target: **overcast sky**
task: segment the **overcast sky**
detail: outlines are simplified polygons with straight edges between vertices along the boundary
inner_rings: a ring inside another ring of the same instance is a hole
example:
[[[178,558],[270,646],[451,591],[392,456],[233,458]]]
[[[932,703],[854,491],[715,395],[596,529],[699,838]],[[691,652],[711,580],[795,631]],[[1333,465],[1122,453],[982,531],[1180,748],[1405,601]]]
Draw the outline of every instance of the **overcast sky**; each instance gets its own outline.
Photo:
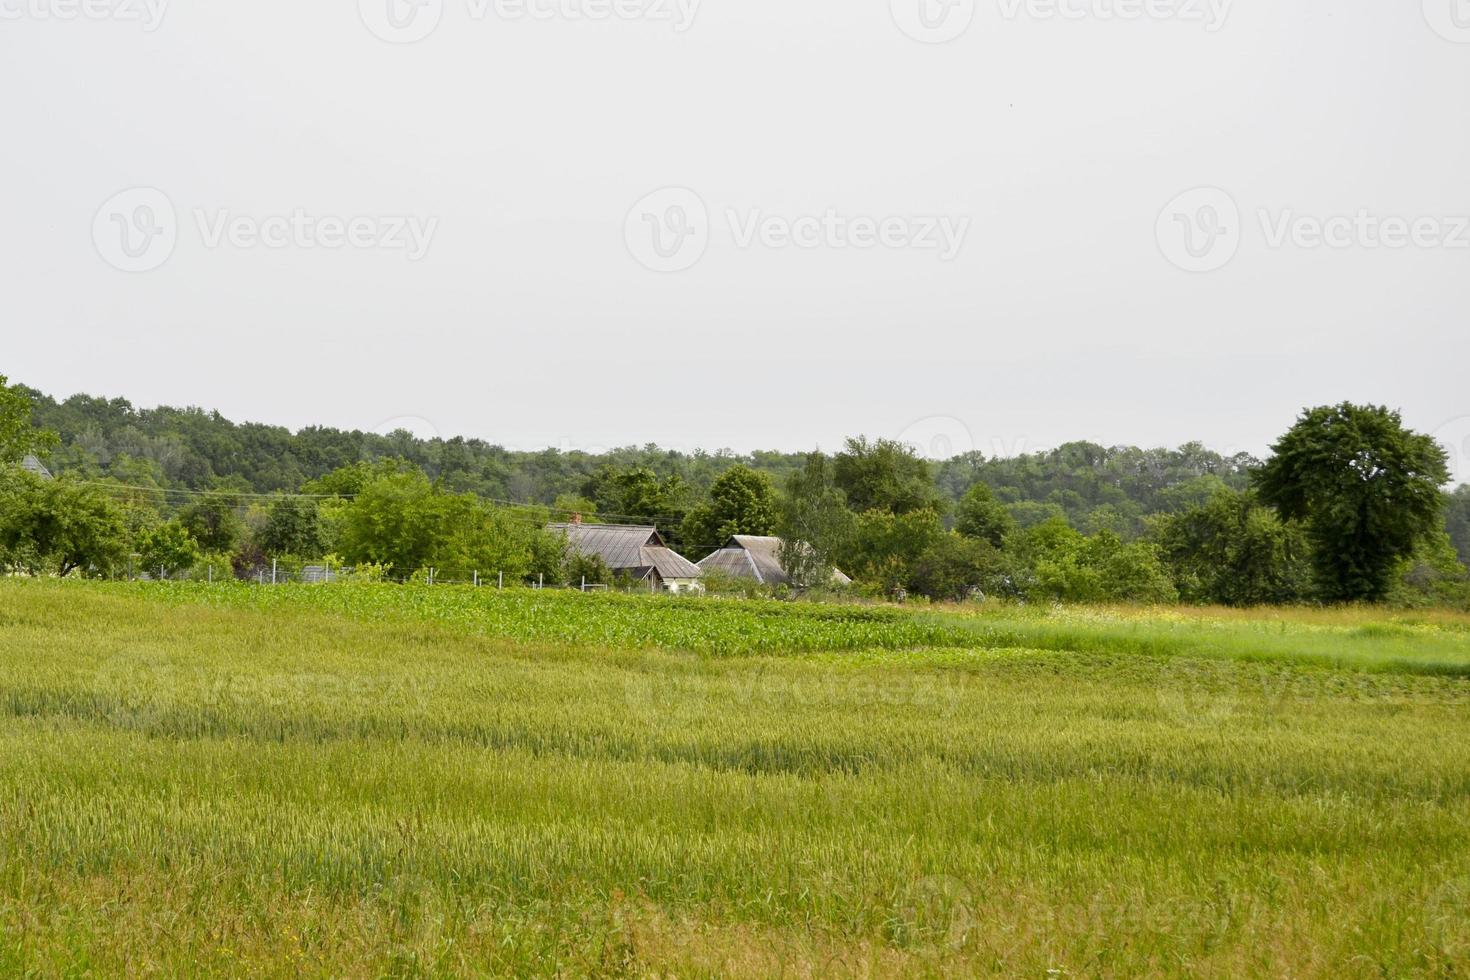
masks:
[[[378,430],[395,425],[525,447],[833,448],[844,435],[904,436],[931,450],[1029,451],[1072,439],[1262,452],[1304,406],[1348,399],[1401,407],[1409,424],[1452,442],[1461,476],[1470,480],[1470,178],[1470,0],[931,0],[280,0],[159,6],[164,0],[0,0],[0,372],[61,397],[77,391],[217,409],[233,419]]]

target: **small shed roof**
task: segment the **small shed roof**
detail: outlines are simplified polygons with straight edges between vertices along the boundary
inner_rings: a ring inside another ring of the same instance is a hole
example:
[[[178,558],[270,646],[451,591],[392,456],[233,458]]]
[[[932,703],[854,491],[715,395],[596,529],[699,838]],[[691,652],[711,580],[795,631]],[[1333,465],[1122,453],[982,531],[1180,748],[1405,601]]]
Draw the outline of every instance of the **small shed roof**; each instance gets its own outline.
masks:
[[[52,475],[48,469],[44,466],[36,456],[32,455],[26,455],[21,462],[21,468],[27,471],[47,479],[51,479]]]

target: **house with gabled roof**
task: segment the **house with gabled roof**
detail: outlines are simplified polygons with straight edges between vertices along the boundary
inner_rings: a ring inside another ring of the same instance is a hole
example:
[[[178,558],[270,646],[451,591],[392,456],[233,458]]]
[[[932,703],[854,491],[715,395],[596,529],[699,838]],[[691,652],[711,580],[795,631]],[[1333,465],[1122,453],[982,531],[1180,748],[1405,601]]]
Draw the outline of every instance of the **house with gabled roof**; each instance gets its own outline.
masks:
[[[777,586],[790,584],[790,576],[782,564],[780,556],[783,541],[780,537],[737,535],[731,538],[725,547],[708,556],[698,564],[702,570],[755,581],[764,585]],[[833,569],[831,586],[851,586],[852,580],[839,570]]]
[[[571,549],[585,556],[597,556],[615,574],[669,593],[694,593],[703,591],[701,568],[669,548],[656,527],[594,524],[582,523],[578,517],[571,522],[549,524],[546,530],[565,536]]]

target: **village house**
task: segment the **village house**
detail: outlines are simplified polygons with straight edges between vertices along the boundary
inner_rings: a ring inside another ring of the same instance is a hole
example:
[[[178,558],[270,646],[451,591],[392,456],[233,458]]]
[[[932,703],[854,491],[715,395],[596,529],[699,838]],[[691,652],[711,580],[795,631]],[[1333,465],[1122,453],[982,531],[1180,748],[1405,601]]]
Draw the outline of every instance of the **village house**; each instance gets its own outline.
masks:
[[[701,570],[755,581],[772,587],[790,584],[790,577],[780,560],[780,551],[784,541],[778,537],[736,535],[720,550],[715,552],[698,563]],[[839,570],[833,569],[831,585],[837,587],[851,585],[853,580]]]
[[[575,517],[571,523],[549,524],[546,530],[564,535],[572,549],[583,555],[600,557],[606,566],[617,575],[647,585],[650,589],[676,593],[696,593],[704,591],[701,581],[703,573],[697,565],[670,549],[656,528],[651,526],[636,526],[587,524]]]

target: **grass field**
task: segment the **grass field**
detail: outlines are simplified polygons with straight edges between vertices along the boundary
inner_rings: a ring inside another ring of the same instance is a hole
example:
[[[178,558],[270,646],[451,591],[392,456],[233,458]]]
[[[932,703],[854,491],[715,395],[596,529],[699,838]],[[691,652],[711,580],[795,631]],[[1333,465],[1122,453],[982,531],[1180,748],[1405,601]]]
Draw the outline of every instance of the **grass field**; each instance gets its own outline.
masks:
[[[923,610],[389,586],[263,588],[0,581],[0,975],[595,976],[1447,976],[1470,975],[1470,617],[1354,611]]]

